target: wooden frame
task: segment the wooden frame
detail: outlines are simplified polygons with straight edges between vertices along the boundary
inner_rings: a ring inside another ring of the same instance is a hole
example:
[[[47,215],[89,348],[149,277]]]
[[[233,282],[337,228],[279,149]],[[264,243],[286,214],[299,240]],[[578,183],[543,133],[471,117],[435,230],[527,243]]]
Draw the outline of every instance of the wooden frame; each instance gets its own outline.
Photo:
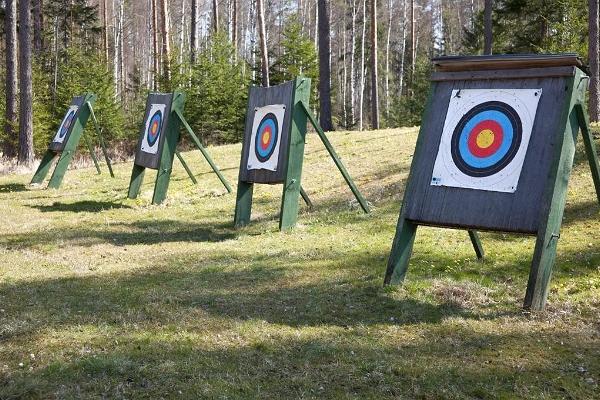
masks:
[[[114,174],[104,141],[95,116],[93,105],[97,97],[93,93],[88,93],[81,96],[75,97],[71,105],[78,105],[77,117],[69,131],[64,143],[59,146],[53,146],[52,141],[31,181],[31,184],[41,184],[44,180],[48,173],[56,156],[60,154],[59,158],[53,173],[47,187],[58,189],[61,184],[65,174],[81,139],[83,137],[94,163],[96,169],[99,175],[101,172],[98,161],[95,155],[91,141],[83,132],[89,118],[91,117],[105,159],[109,170],[110,175],[114,178]]]
[[[293,84],[291,98],[289,105],[291,112],[291,120],[287,147],[281,150],[284,165],[283,174],[283,180],[279,182],[279,174],[271,173],[265,178],[259,174],[256,180],[248,174],[245,163],[249,140],[246,139],[242,152],[234,221],[236,227],[244,226],[250,222],[252,205],[253,188],[255,183],[282,183],[283,187],[279,225],[279,230],[286,230],[294,227],[297,221],[300,195],[311,208],[312,203],[301,186],[301,178],[303,166],[304,150],[307,128],[307,122],[310,121],[327,150],[364,212],[370,212],[368,204],[354,183],[324,132],[308,108],[310,93],[310,78],[300,77],[283,85]],[[248,135],[251,123],[253,93],[251,88],[246,125],[246,135]]]
[[[432,84],[411,168],[384,281],[385,284],[397,284],[404,280],[407,270],[418,225],[431,225],[450,228],[463,228],[474,227],[449,222],[447,215],[436,221],[423,221],[411,218],[408,210],[415,201],[413,197],[417,192],[415,175],[423,171],[417,171],[420,158],[425,157],[423,150],[427,128],[425,122],[431,118],[433,100],[432,96],[439,84],[443,81],[478,79],[491,85],[495,79],[503,79],[509,77],[521,79],[534,79],[535,85],[542,79],[562,79],[554,82],[564,94],[563,105],[554,125],[555,133],[547,139],[556,141],[550,147],[553,151],[546,180],[541,182],[544,188],[541,199],[541,208],[531,225],[523,229],[522,233],[535,234],[537,238],[524,303],[524,309],[541,310],[545,306],[552,269],[556,254],[556,250],[565,203],[568,181],[572,167],[578,130],[581,129],[597,196],[600,204],[600,167],[584,104],[588,77],[576,66],[567,67],[561,66],[560,77],[556,76],[556,58],[553,58],[547,69],[553,71],[550,75],[540,67],[540,60],[536,59],[535,73],[526,74],[526,70],[513,70],[517,73],[511,75],[511,70],[489,71],[468,71],[436,72]],[[495,229],[493,218],[483,225],[485,230],[515,232],[519,232],[519,227]],[[564,68],[571,68],[565,74]],[[545,110],[547,114],[554,110]]]
[[[218,168],[187,122],[183,115],[183,110],[185,102],[185,94],[182,92],[175,92],[171,94],[169,115],[165,122],[164,136],[160,138],[161,142],[159,146],[158,154],[159,160],[157,168],[152,167],[148,164],[135,161],[128,191],[128,198],[133,199],[137,198],[142,184],[146,168],[157,169],[157,173],[152,201],[152,204],[159,204],[163,202],[166,197],[171,175],[174,158],[175,155],[182,164],[186,172],[194,184],[198,183],[190,169],[177,149],[177,145],[180,138],[180,131],[182,125],[218,177],[229,193],[231,193],[232,189],[229,183]],[[143,126],[141,136],[145,134]]]

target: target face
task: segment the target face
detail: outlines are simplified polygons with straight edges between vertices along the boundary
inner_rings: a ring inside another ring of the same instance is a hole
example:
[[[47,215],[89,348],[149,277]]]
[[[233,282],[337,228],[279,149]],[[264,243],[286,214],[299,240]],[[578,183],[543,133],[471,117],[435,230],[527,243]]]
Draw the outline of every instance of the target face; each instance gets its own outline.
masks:
[[[63,143],[65,139],[76,119],[77,112],[79,107],[75,105],[71,105],[67,111],[62,121],[60,126],[55,135],[53,142],[59,143]]]
[[[151,104],[147,119],[145,122],[145,127],[144,134],[141,145],[141,151],[151,154],[156,154],[158,151],[159,141],[163,128],[164,114],[166,106],[165,104]]]
[[[271,105],[255,109],[254,119],[250,144],[248,162],[248,169],[265,169],[273,171],[277,170],[279,155],[281,133],[285,111],[285,105]]]
[[[432,176],[431,185],[456,187],[503,192],[515,192],[527,150],[540,97],[542,93],[541,89],[464,89],[453,91],[447,113],[439,149]]]

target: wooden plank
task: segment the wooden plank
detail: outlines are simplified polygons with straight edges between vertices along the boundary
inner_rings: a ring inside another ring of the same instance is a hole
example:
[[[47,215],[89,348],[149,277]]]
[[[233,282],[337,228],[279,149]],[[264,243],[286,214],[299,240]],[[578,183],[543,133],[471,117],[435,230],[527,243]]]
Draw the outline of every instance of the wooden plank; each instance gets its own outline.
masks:
[[[88,135],[82,134],[83,137],[89,152],[94,164],[98,174],[102,174],[99,166],[98,161],[94,153],[94,150],[92,144],[87,136]]]
[[[290,81],[285,83],[267,88],[263,87],[251,87],[249,92],[241,160],[240,158],[239,180],[249,182],[275,184],[284,182],[288,159],[288,154],[292,114],[292,104],[294,87],[295,81]],[[248,170],[247,167],[251,136],[253,136],[252,127],[255,109],[261,107],[274,104],[282,104],[286,106],[286,110],[280,138],[280,151],[277,171],[261,170]]]
[[[572,78],[551,78],[513,79],[493,81],[478,81],[434,82],[433,90],[432,111],[423,121],[420,135],[423,139],[421,156],[415,153],[413,164],[417,165],[411,178],[414,183],[406,197],[406,218],[418,224],[478,230],[489,230],[533,234],[537,233],[540,223],[539,205],[543,198],[546,181],[552,162],[552,150],[563,141],[555,128],[560,124],[560,111],[564,105],[565,88],[567,80]],[[532,133],[516,193],[506,193],[475,190],[431,185],[431,178],[435,161],[439,147],[449,101],[453,89],[483,89],[491,87],[501,89],[542,89],[542,95],[540,99]]]
[[[101,147],[110,175],[114,178],[114,174],[110,160],[101,131],[98,124],[92,104],[89,102],[87,102],[88,107],[89,107],[93,124],[100,143]]]
[[[302,198],[306,204],[309,208],[313,208],[313,204],[310,198],[307,193],[301,185],[300,187],[300,194]]]
[[[422,124],[417,140],[404,194],[402,204],[390,255],[388,259],[387,267],[384,281],[384,285],[401,283],[404,279],[407,271],[410,258],[418,225],[410,221],[406,218],[407,210],[407,205],[412,201],[411,196],[415,191],[414,187],[418,182],[413,178],[419,165],[418,160],[425,156],[425,143],[424,126]],[[423,121],[428,120],[431,116],[434,101],[433,97],[436,87],[440,84],[433,82],[431,86],[428,96],[423,117]]]
[[[447,81],[470,80],[490,80],[513,79],[540,78],[571,77],[575,75],[576,67],[568,66],[564,67],[539,68],[521,69],[476,71],[437,72],[432,72],[430,81]]]
[[[42,159],[30,183],[31,184],[41,184],[44,180],[48,173],[52,165],[52,162],[56,156],[55,152],[51,150],[47,150]]]
[[[138,165],[134,163],[128,191],[128,199],[135,199],[139,194],[141,186],[143,182],[144,177],[146,168]]]
[[[566,66],[570,66],[583,67],[582,59],[573,53],[566,53],[564,54],[537,54],[503,55],[465,56],[450,56],[434,58],[431,60],[437,71],[455,71],[478,70],[530,68],[544,68]]]
[[[86,106],[86,103],[94,104],[96,97],[94,94],[88,93],[77,100],[81,102],[81,106],[78,111],[76,118],[70,129],[68,135],[63,142],[64,147],[48,184],[48,187],[58,189],[61,184],[72,158],[76,151],[85,127],[90,115],[90,109]]]
[[[541,224],[538,232],[524,303],[524,309],[539,310],[543,309],[546,301],[552,269],[556,254],[556,250],[566,199],[567,188],[575,152],[575,146],[579,125],[574,107],[581,95],[574,87],[579,75],[566,82],[566,92],[562,95],[563,107],[559,113],[559,118],[554,128],[558,139],[553,150],[549,155],[552,160],[551,165],[543,182],[545,188],[542,201],[538,204]]]
[[[162,150],[167,136],[166,131],[170,124],[171,112],[173,97],[173,93],[150,93],[147,98],[146,107],[143,120],[142,120],[138,142],[136,147],[136,151],[134,163],[151,169],[158,169],[161,159]],[[148,117],[150,110],[152,104],[165,104],[166,106],[163,118],[163,131],[161,134],[159,139],[158,150],[156,154],[152,154],[141,151],[142,140],[145,134],[145,123]]]
[[[589,119],[585,104],[585,98],[583,98],[576,107],[579,125],[582,132],[582,135],[587,156],[598,201],[600,205],[600,164],[593,136],[590,127]]]
[[[186,172],[194,184],[196,184],[198,183],[192,172],[183,158],[178,150],[176,148],[175,152],[175,156],[176,155],[179,161],[180,161]]]
[[[296,224],[298,212],[302,169],[303,165],[307,118],[307,116],[303,109],[304,103],[308,104],[310,96],[310,84],[311,82],[309,78],[297,78],[293,81],[294,89],[291,111],[292,119],[287,152],[288,159],[283,188],[279,226],[280,230],[284,230],[292,228]]]
[[[176,109],[175,112],[178,117],[195,144],[201,152],[213,171],[218,177],[221,182],[225,187],[229,194],[233,191],[229,183],[212,159],[204,147],[187,122],[183,115],[180,111]]]
[[[484,257],[484,250],[479,236],[477,232],[472,230],[469,230],[468,232],[471,242],[476,253],[478,259],[483,259]]]
[[[252,205],[253,189],[253,183],[242,181],[238,181],[237,191],[236,198],[236,204],[234,216],[234,226],[238,228],[248,224],[250,222]]]
[[[175,150],[180,137],[180,122],[179,118],[173,118],[171,114],[177,109],[182,110],[185,100],[185,95],[181,92],[174,92],[171,97],[172,101],[165,110],[169,110],[169,113],[164,123],[166,128],[161,136],[162,146],[159,147],[160,162],[156,178],[152,204],[159,204],[163,202],[166,197],[172,171]]]

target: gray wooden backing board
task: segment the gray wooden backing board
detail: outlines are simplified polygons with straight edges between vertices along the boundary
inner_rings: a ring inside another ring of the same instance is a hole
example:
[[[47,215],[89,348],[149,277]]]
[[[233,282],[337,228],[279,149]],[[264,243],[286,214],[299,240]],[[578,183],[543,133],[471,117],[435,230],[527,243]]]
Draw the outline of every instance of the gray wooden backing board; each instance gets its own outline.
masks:
[[[291,114],[295,81],[290,81],[279,85],[268,87],[251,87],[250,90],[245,125],[244,136],[239,176],[240,181],[249,182],[274,184],[283,182],[285,178],[285,172],[287,167],[289,146],[289,141],[291,126]],[[261,107],[276,104],[282,104],[286,106],[285,116],[283,121],[282,130],[280,137],[280,151],[278,161],[277,170],[273,171],[261,169],[259,170],[249,170],[247,166],[250,148],[251,136],[256,133],[252,132],[255,109]]]
[[[62,152],[69,139],[72,130],[76,123],[72,122],[62,142],[55,142],[54,139],[56,132],[54,132],[52,141],[49,146],[49,149],[56,152]],[[79,117],[81,113],[81,109],[84,104],[85,96],[77,96],[72,99],[70,106],[78,106],[78,109],[74,117],[73,121],[75,121]],[[61,120],[61,125],[65,116],[64,114]]]
[[[435,82],[432,86],[432,101],[422,123],[421,136],[422,144],[414,158],[409,192],[405,194],[405,212],[406,218],[421,224],[438,226],[525,233],[536,233],[540,224],[540,209],[548,174],[551,166],[554,146],[560,145],[565,126],[557,126],[564,103],[570,101],[565,92],[569,77],[534,77],[523,79],[495,79],[443,81]],[[434,186],[430,184],[451,94],[453,89],[491,89],[542,89],[542,95],[540,99],[527,152],[525,158],[517,189],[514,193],[506,193],[441,186]]]
[[[140,133],[138,143],[136,147],[135,164],[152,169],[158,169],[159,167],[163,146],[166,136],[168,133],[168,126],[171,114],[171,106],[173,95],[170,93],[150,93],[147,98],[146,108],[140,129]],[[166,105],[159,139],[158,150],[156,154],[152,154],[144,152],[141,149],[143,139],[146,132],[146,123],[152,104],[164,104]]]

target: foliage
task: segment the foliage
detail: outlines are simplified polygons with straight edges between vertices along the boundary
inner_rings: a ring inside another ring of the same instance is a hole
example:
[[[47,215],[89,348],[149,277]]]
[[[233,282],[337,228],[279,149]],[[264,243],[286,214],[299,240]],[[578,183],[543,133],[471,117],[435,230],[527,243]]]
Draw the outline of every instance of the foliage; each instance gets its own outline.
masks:
[[[429,91],[429,77],[431,70],[431,65],[428,61],[422,60],[416,64],[414,80],[410,90],[402,96],[396,97],[393,100],[390,111],[390,124],[394,126],[416,126],[421,124],[421,120],[426,104],[427,98]]]
[[[112,74],[107,73],[105,65],[96,53],[86,53],[74,47],[63,53],[64,61],[59,65],[58,74],[59,78],[53,110],[53,118],[57,129],[73,96],[88,92],[96,94],[97,98],[94,108],[96,116],[106,138],[113,139],[131,138],[135,136],[130,132],[125,132],[123,128],[125,123],[124,113],[116,96]],[[93,126],[89,123],[86,130],[93,133]]]
[[[583,56],[587,55],[587,2],[583,0],[505,0],[494,2],[493,17],[493,53],[532,53],[555,52],[576,52]],[[463,46],[466,53],[471,54],[481,53],[483,46],[483,11],[478,14],[473,30],[466,30]]]
[[[185,115],[195,132],[203,137],[207,142],[228,143],[242,140],[249,81],[248,77],[244,74],[243,61],[235,59],[235,52],[225,33],[219,32],[209,41],[206,49],[198,54],[196,62],[191,68],[188,85],[178,84],[185,89],[187,95]]]
[[[302,33],[302,27],[296,15],[293,15],[286,21],[283,32],[283,38],[280,43],[281,49],[281,53],[278,57],[274,57],[275,61],[270,68],[270,81],[271,85],[279,84],[293,79],[299,76],[304,76],[311,79],[311,104],[316,105],[319,72],[318,67],[317,53],[313,41],[308,37]]]

